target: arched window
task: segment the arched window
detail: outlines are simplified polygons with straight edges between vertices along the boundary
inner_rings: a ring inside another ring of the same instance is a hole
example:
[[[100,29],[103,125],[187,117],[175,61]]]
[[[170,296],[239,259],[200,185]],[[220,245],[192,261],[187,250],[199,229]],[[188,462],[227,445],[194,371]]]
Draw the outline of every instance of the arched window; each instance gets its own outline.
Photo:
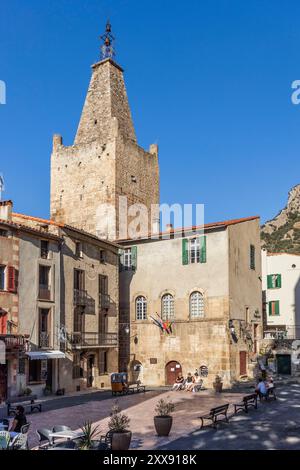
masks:
[[[136,300],[136,320],[146,320],[147,318],[147,301],[145,297],[143,296],[138,296]]]
[[[174,319],[175,314],[174,311],[174,299],[172,295],[170,294],[165,294],[162,298],[162,318],[163,320],[167,320]]]
[[[190,296],[190,317],[193,318],[199,318],[204,317],[204,300],[203,295],[198,291],[194,291]]]

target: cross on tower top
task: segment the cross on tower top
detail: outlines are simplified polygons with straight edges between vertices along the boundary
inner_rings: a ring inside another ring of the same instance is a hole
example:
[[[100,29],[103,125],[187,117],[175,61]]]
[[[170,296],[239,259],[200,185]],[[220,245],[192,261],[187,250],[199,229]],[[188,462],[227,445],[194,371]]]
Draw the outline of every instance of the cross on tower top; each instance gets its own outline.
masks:
[[[115,52],[113,44],[114,44],[115,38],[112,34],[111,31],[111,25],[109,21],[109,19],[106,24],[105,34],[101,35],[100,37],[103,42],[101,46],[101,60],[105,60],[105,59],[109,58],[113,59],[115,55]]]

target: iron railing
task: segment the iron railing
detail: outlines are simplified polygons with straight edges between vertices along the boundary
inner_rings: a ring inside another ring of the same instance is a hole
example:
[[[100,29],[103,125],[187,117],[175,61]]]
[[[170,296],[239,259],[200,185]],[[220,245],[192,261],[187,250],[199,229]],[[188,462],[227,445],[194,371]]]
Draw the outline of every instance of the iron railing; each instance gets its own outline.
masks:
[[[78,289],[74,289],[73,295],[73,299],[74,305],[79,306],[86,306],[88,302],[87,290]]]
[[[49,348],[50,346],[50,334],[47,332],[40,332],[39,335],[39,348]]]
[[[0,341],[2,341],[5,343],[5,347],[8,349],[25,349],[27,345],[27,340],[24,336],[20,335],[8,334],[0,334]]]
[[[110,303],[111,299],[110,300],[110,295],[101,293],[99,295],[99,305],[100,309],[107,309],[107,311],[110,307]]]
[[[41,284],[39,286],[39,299],[44,300],[50,300],[51,298],[51,287],[47,285]]]
[[[110,333],[88,332],[74,332],[69,335],[69,342],[73,348],[96,347],[116,347],[118,344],[118,337],[117,333]]]
[[[282,340],[287,339],[288,340],[300,339],[300,326],[298,325],[290,325],[286,326],[286,325],[270,327],[268,324],[264,332],[264,339],[271,339],[269,340],[276,339]]]

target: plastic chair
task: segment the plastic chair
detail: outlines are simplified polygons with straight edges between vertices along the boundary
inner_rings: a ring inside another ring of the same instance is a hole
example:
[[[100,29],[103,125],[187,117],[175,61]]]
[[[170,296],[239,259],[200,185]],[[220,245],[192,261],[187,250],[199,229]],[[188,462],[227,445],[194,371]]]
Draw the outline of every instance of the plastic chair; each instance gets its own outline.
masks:
[[[49,429],[45,428],[41,428],[36,431],[37,435],[38,435],[40,447],[44,447],[43,444],[43,443],[48,442],[48,446],[52,446],[53,445],[53,441],[52,437],[48,436],[53,432]]]
[[[0,431],[0,449],[5,450],[3,449],[8,449],[10,440],[10,433],[7,431]]]
[[[9,447],[10,449],[15,450],[28,450],[28,439],[27,434],[18,433],[13,439]]]
[[[27,434],[31,423],[29,422],[27,423],[21,427],[21,433],[23,434]]]

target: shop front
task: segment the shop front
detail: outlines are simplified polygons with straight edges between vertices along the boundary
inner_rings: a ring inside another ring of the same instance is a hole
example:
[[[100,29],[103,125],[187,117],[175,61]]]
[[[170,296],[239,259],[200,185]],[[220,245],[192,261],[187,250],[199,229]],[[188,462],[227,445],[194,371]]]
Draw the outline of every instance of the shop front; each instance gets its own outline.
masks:
[[[57,350],[50,350],[48,351],[43,350],[39,351],[31,351],[26,353],[27,359],[26,371],[27,383],[26,387],[30,389],[33,394],[40,396],[54,394],[60,389],[59,370],[58,361],[65,358],[65,354],[61,351]]]

